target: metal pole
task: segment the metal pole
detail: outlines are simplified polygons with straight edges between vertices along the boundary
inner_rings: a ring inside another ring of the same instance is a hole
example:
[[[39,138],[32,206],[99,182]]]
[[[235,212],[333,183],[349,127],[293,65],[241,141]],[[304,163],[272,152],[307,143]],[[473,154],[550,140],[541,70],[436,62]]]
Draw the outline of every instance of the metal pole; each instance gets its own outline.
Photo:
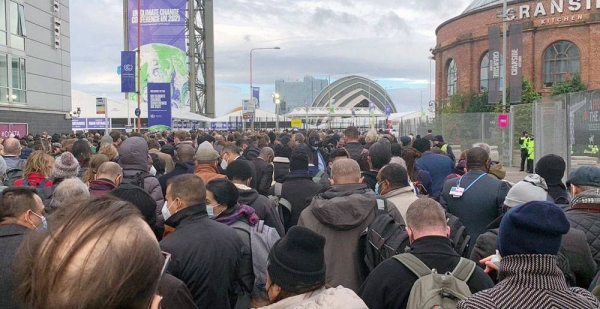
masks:
[[[506,114],[506,90],[507,86],[506,79],[506,68],[507,46],[507,0],[504,0],[503,3],[503,35],[502,68],[502,74],[503,72],[502,79],[503,84],[502,91],[502,112]]]
[[[214,41],[213,0],[204,0],[204,28],[205,42],[204,49],[206,61],[205,78],[204,82],[205,86],[205,116],[210,117],[215,117],[215,78]],[[196,70],[196,77],[198,72]]]
[[[141,107],[141,96],[142,92],[141,77],[141,0],[138,0],[138,9],[137,13],[138,17],[137,41],[138,45],[137,56],[137,71],[138,75],[137,81],[138,79],[137,108],[140,109]],[[137,133],[141,132],[141,115],[137,117]]]
[[[197,107],[196,100],[197,95],[196,90],[196,45],[195,17],[194,0],[188,0],[188,32],[189,74],[189,89],[190,111],[192,113],[197,113]]]
[[[109,111],[108,105],[108,101],[107,98],[103,98],[105,105],[105,134],[103,135],[108,135],[109,133],[108,113]]]
[[[250,52],[250,102],[252,105],[253,101],[253,90],[252,92],[253,86],[253,62],[252,53],[254,49],[251,49]],[[252,119],[251,126],[251,130],[253,130],[254,120],[255,119]],[[252,118],[254,118],[254,111],[252,114]]]
[[[276,131],[279,132],[279,122],[280,108],[280,104],[276,104],[276,117],[277,115],[276,122]]]
[[[305,113],[306,111],[305,118],[305,130],[308,130],[308,104],[309,103],[305,102]]]

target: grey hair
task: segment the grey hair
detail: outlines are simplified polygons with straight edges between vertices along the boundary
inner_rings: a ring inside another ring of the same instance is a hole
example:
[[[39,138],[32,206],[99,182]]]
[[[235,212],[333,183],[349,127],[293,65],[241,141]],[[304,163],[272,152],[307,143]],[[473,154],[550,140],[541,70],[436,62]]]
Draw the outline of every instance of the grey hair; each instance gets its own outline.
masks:
[[[378,135],[377,131],[373,130],[371,130],[367,132],[365,136],[365,139],[369,139],[372,142],[376,142],[377,140]]]
[[[58,185],[54,191],[50,204],[51,208],[56,208],[61,207],[74,201],[85,200],[90,197],[89,188],[78,178],[73,177],[64,180]]]
[[[331,179],[333,179],[336,184],[347,183],[357,183],[360,179],[361,175],[360,166],[355,160],[351,159],[339,159],[333,162],[331,173]]]
[[[472,148],[481,148],[485,150],[488,154],[488,156],[491,152],[491,149],[489,145],[489,144],[481,142],[482,143],[477,143],[473,144]]]

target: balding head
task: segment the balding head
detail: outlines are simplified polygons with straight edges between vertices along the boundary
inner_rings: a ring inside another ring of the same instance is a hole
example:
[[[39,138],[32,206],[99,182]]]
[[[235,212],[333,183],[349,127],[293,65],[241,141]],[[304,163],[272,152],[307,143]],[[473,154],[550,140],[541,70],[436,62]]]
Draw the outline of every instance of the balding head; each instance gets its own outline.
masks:
[[[482,170],[487,172],[489,169],[489,155],[486,150],[482,148],[477,147],[470,149],[467,153],[467,168],[470,172],[470,170]]]
[[[119,164],[112,162],[106,162],[99,165],[98,171],[96,175],[96,179],[107,179],[113,181],[117,185],[119,185],[122,178],[122,168]]]
[[[355,160],[351,159],[339,159],[334,162],[332,166],[331,173],[331,177],[332,185],[356,184],[361,182],[361,173],[360,168],[358,164]]]
[[[447,226],[445,212],[439,203],[432,199],[424,198],[416,200],[408,207],[405,218],[407,226],[407,230],[411,244],[416,239],[427,236],[448,236],[450,232],[450,228]]]
[[[8,138],[3,142],[4,150],[4,155],[7,156],[20,156],[21,152],[21,148],[19,140],[15,138]]]
[[[188,144],[183,144],[179,146],[178,146],[176,155],[178,159],[179,162],[193,162],[195,153],[194,147]]]
[[[271,163],[273,160],[274,156],[274,152],[272,148],[268,147],[263,147],[261,150],[259,157],[266,161],[264,162]]]

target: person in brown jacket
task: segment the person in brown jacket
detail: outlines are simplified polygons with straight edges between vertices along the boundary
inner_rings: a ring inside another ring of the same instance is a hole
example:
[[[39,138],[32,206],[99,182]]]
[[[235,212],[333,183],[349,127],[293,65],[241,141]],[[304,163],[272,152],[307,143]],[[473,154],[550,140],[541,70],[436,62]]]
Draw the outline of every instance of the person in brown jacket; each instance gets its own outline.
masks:
[[[356,292],[362,283],[359,270],[360,264],[358,250],[358,240],[361,233],[374,221],[377,204],[376,194],[363,183],[358,163],[351,159],[339,159],[333,163],[331,173],[332,187],[328,190],[313,197],[311,204],[303,210],[297,225],[306,227],[323,236],[327,239],[325,247],[325,259],[327,268],[326,281],[331,287],[341,285]],[[399,223],[402,219],[394,204],[388,201],[386,204],[387,210]]]
[[[205,184],[214,179],[226,178],[226,176],[219,173],[217,168],[218,162],[220,157],[216,150],[208,143],[204,143],[199,146],[194,157],[196,164],[194,174],[201,178]]]

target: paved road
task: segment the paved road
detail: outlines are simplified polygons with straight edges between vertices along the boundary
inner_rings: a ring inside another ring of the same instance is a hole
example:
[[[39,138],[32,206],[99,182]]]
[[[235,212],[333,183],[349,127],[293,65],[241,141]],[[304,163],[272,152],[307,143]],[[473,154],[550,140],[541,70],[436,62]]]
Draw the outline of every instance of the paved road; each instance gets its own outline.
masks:
[[[506,171],[506,175],[505,179],[512,183],[515,183],[520,181],[524,179],[528,174],[525,172],[519,172],[519,168],[517,167],[505,167]]]

